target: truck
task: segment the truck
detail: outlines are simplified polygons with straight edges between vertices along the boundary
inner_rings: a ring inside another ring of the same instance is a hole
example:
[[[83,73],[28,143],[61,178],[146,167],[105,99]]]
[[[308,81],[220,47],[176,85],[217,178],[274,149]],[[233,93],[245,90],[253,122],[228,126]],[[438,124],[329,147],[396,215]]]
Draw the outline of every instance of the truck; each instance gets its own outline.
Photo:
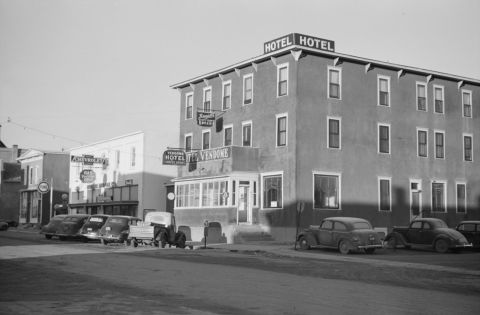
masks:
[[[186,244],[186,235],[181,231],[177,231],[174,215],[168,212],[157,211],[147,213],[143,222],[135,226],[130,226],[129,231],[128,242],[132,246],[136,247],[139,245],[150,245],[164,248],[168,243],[169,247],[174,246],[178,248],[185,248]]]
[[[417,218],[412,220],[409,226],[399,227],[393,227],[393,231],[385,237],[385,241],[388,245],[388,247],[394,249],[398,246],[402,246],[407,249],[413,246],[431,248],[440,253],[444,253],[449,250],[458,251],[464,248],[472,247],[472,246],[463,235],[454,229],[448,227],[446,223],[440,219],[436,218]]]

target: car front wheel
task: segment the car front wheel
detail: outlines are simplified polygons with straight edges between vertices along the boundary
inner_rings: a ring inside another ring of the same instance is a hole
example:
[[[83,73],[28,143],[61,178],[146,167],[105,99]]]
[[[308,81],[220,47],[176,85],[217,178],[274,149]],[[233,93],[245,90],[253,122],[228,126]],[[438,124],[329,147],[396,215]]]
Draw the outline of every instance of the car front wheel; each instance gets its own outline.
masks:
[[[443,239],[439,239],[435,242],[434,247],[436,251],[436,252],[441,253],[446,253],[448,250],[449,249],[447,241]]]
[[[305,237],[301,236],[303,237],[300,237],[298,242],[299,244],[300,249],[303,250],[309,250],[310,248],[310,244],[309,246],[308,242]]]
[[[349,241],[342,240],[339,244],[338,248],[340,253],[345,255],[349,253],[350,251],[350,246],[348,242]]]

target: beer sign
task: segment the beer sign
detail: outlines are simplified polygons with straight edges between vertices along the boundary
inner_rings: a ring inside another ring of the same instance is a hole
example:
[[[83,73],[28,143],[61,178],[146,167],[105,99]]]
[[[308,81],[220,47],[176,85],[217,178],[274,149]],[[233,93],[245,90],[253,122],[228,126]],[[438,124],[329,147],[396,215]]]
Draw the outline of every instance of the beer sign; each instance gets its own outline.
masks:
[[[80,176],[80,180],[84,183],[92,183],[94,182],[96,178],[96,174],[93,170],[89,169],[85,169],[81,171]]]

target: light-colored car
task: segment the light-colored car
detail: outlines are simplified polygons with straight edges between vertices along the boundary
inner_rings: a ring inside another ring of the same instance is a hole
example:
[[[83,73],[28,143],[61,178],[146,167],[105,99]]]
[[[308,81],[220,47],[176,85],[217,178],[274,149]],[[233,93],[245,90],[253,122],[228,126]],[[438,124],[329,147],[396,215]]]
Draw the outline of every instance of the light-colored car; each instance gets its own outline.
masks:
[[[343,254],[347,254],[352,251],[364,250],[368,254],[374,253],[376,249],[384,247],[379,235],[373,228],[369,221],[361,218],[349,217],[330,217],[323,219],[319,226],[311,226],[300,233],[297,238],[300,249],[304,250],[314,248],[334,248],[339,250]]]

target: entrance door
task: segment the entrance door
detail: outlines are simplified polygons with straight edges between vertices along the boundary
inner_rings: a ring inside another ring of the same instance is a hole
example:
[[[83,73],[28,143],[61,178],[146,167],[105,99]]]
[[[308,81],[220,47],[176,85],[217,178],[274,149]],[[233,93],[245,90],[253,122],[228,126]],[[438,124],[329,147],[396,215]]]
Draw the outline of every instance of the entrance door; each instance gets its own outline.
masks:
[[[410,220],[411,220],[417,217],[422,217],[421,201],[421,181],[417,180],[411,180],[410,183]]]
[[[239,223],[246,222],[250,222],[251,218],[251,210],[249,202],[249,186],[246,186],[240,185],[239,188],[238,206],[237,210],[238,220]]]

